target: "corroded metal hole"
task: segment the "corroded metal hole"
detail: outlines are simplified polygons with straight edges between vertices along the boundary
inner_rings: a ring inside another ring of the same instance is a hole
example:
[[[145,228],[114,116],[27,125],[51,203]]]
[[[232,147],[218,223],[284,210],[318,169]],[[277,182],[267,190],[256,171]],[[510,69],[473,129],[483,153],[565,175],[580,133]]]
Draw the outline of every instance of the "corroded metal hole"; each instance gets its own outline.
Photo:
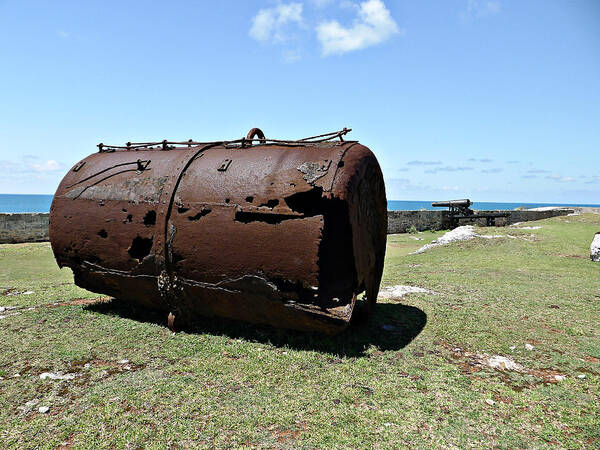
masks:
[[[140,260],[149,255],[151,249],[153,244],[153,238],[144,238],[137,236],[133,240],[128,252],[131,257],[135,259]]]
[[[144,217],[143,222],[144,220],[144,225],[148,226],[152,226],[156,224],[156,211],[152,210],[149,210]]]

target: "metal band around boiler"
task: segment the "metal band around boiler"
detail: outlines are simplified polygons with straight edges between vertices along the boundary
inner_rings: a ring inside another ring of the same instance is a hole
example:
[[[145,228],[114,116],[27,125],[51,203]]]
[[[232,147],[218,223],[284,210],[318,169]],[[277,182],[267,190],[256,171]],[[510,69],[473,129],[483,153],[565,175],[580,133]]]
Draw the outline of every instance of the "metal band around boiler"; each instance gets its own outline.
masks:
[[[160,226],[162,231],[156,234],[155,251],[156,272],[158,273],[157,283],[159,292],[168,305],[171,312],[169,316],[169,327],[173,329],[173,322],[177,311],[178,283],[173,270],[171,250],[171,242],[175,231],[169,228],[171,214],[177,189],[187,169],[204,151],[223,144],[219,142],[214,142],[197,149],[192,149],[180,153],[176,151],[174,175],[170,177],[163,189],[157,214],[157,222]]]

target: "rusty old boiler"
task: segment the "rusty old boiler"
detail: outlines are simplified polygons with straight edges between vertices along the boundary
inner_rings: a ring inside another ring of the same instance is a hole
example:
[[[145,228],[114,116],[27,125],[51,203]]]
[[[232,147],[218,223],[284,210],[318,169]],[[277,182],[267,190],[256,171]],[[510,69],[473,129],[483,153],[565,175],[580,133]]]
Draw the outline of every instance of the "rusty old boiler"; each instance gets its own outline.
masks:
[[[342,138],[350,129],[295,141],[266,139],[260,129],[252,129],[245,139],[206,143],[191,141],[180,142],[128,143],[124,146],[98,145],[99,151],[78,162],[65,176],[55,194],[50,213],[50,240],[58,265],[72,268],[77,286],[166,313],[170,327],[191,322],[197,316],[215,316],[294,329],[335,333],[345,329],[359,308],[370,312],[376,302],[384,261],[387,221],[387,208],[384,183],[380,167],[373,153],[366,146]]]

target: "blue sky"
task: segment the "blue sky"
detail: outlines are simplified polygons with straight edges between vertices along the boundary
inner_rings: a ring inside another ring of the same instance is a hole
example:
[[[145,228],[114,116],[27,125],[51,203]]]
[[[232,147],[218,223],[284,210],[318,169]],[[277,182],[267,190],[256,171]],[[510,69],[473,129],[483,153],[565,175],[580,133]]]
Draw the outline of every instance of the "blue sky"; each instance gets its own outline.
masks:
[[[350,136],[374,150],[384,171],[389,200],[426,200],[467,197],[479,201],[600,203],[600,4],[597,0],[563,1],[457,0],[437,1],[372,0],[358,1],[308,0],[289,1],[155,2],[68,1],[45,2],[0,0],[0,193],[53,193],[64,172],[81,158],[95,151],[97,142],[117,144],[137,140],[187,139],[210,140],[239,138],[256,125],[272,138],[297,138],[348,127],[354,128]]]

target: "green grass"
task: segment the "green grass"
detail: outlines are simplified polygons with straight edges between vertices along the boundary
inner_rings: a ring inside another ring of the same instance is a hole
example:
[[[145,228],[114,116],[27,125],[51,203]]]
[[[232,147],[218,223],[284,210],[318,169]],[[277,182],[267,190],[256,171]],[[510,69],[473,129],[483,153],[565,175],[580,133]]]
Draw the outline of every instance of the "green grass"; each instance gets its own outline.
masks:
[[[522,236],[527,239],[477,239],[436,248],[415,256],[409,253],[443,233],[428,232],[389,236],[383,285],[414,285],[437,292],[380,301],[374,319],[335,338],[331,338],[211,319],[198,323],[195,329],[173,335],[164,325],[164,318],[112,300],[90,305],[73,299],[92,299],[100,296],[74,287],[69,269],[58,270],[48,244],[0,245],[0,293],[34,291],[28,295],[0,295],[0,306],[14,306],[0,322],[0,438],[3,447],[207,447],[473,447],[600,447],[600,264],[589,261],[589,243],[600,226],[600,215],[580,215],[526,223],[543,227],[537,231],[482,227],[478,233]],[[480,363],[483,354],[508,356],[526,368],[521,373],[494,370]],[[59,371],[78,375],[72,380],[40,379],[40,373]],[[48,413],[38,413],[39,406],[50,406]],[[566,378],[560,382],[552,378],[558,374]]]

